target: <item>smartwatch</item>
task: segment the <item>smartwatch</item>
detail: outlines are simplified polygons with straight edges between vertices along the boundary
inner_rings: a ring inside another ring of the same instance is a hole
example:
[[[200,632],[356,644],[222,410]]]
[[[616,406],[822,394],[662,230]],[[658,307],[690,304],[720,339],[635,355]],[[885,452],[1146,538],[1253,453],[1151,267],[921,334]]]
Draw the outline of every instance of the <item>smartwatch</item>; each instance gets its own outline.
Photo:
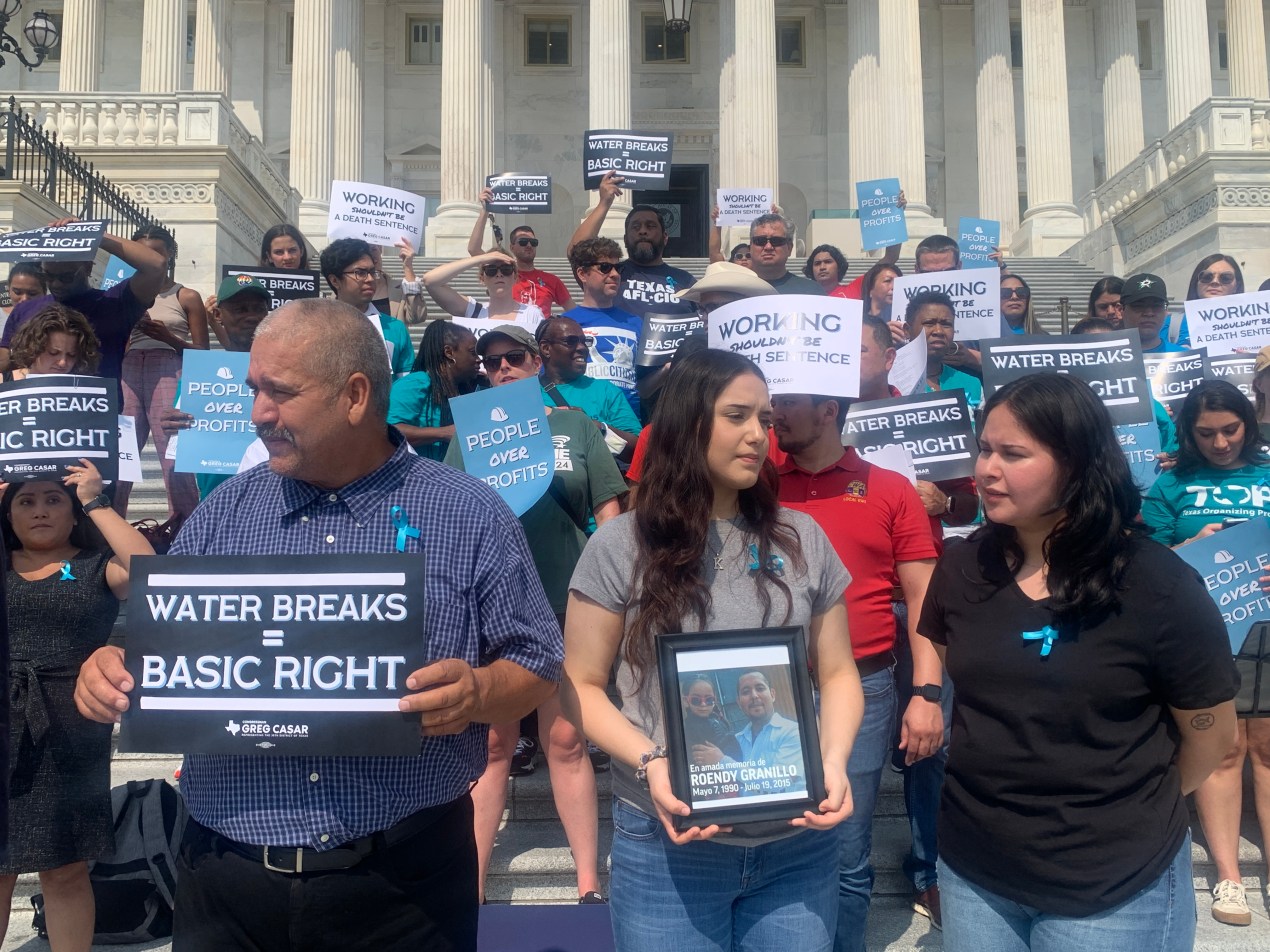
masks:
[[[96,509],[111,506],[111,499],[104,493],[102,493],[84,505],[83,510],[85,514],[90,513]]]
[[[934,703],[939,703],[942,698],[942,686],[937,684],[927,684],[913,687],[913,695]]]

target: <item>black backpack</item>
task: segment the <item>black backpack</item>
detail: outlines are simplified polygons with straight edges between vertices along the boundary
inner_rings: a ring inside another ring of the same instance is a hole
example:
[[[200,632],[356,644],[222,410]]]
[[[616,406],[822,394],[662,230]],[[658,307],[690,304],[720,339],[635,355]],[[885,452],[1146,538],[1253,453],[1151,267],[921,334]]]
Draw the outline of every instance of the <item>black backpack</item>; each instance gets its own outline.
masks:
[[[96,906],[94,944],[116,944],[139,943],[171,936],[176,885],[175,861],[187,815],[184,802],[174,787],[161,779],[128,782],[111,790],[115,840],[115,853],[90,865],[90,877]],[[37,893],[31,900],[35,910],[33,928],[41,938],[46,938],[43,896]]]

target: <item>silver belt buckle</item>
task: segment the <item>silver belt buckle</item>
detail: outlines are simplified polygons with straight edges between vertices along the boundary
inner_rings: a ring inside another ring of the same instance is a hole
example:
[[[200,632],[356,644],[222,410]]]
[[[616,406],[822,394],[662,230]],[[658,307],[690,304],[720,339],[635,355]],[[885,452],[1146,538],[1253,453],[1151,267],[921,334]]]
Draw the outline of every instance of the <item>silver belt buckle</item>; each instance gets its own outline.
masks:
[[[294,869],[285,868],[273,865],[270,861],[269,855],[270,847],[265,845],[262,849],[263,855],[262,857],[265,868],[272,871],[287,874],[298,874],[302,872],[302,867],[303,851],[299,848],[295,848],[295,865]]]

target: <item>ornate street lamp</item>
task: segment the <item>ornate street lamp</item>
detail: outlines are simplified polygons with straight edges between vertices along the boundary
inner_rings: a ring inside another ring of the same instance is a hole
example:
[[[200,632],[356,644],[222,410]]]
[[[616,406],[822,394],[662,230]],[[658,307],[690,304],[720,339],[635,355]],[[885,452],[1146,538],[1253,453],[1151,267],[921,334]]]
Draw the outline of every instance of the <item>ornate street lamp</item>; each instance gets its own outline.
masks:
[[[3,53],[12,53],[30,70],[42,63],[50,51],[57,46],[59,39],[57,26],[45,12],[41,11],[34,13],[23,29],[23,34],[32,48],[35,57],[34,61],[28,60],[17,40],[7,32],[8,22],[21,10],[21,0],[0,0],[0,68],[4,65],[5,59]]]
[[[665,30],[669,33],[687,33],[690,29],[690,20],[692,4],[692,0],[663,0]]]

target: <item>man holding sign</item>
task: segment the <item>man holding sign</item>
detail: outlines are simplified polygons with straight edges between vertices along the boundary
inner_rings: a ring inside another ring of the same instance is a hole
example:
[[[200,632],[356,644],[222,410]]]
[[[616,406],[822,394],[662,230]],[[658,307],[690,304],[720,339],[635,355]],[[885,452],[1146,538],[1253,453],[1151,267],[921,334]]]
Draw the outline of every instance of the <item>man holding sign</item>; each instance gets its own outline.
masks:
[[[171,551],[173,555],[263,555],[276,557],[281,568],[291,555],[363,552],[402,553],[424,561],[426,610],[418,656],[409,661],[399,710],[421,718],[419,757],[346,757],[187,756],[181,785],[190,813],[181,855],[174,939],[182,949],[314,947],[319,936],[327,947],[474,949],[478,908],[469,787],[485,766],[485,724],[515,720],[549,696],[559,675],[563,645],[519,524],[490,487],[412,453],[385,421],[391,374],[381,338],[357,310],[325,299],[288,303],[262,323],[253,342],[248,380],[256,395],[252,418],[271,460],[229,481],[194,512]],[[123,646],[96,651],[81,670],[75,698],[84,716],[110,723],[127,710],[134,683],[123,665]],[[358,628],[349,625],[350,649]]]

